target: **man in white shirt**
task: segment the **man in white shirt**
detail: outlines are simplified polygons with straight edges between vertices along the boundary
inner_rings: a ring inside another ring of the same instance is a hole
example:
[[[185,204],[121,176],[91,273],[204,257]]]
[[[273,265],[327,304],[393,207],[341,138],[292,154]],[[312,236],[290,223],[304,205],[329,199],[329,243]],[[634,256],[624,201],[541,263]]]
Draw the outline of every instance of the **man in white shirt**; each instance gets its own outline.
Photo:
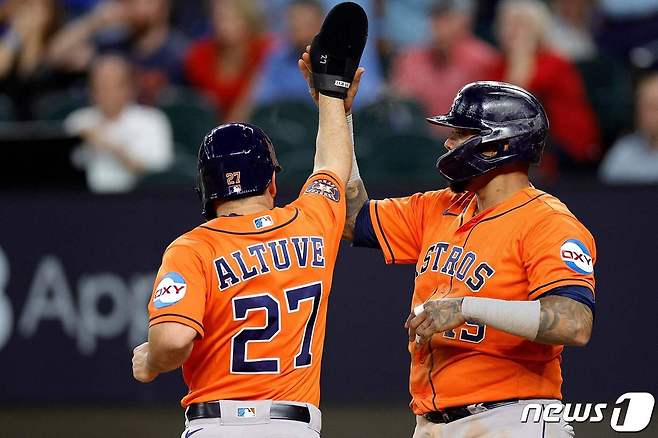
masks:
[[[141,176],[147,173],[166,170],[171,164],[173,157],[173,142],[170,124],[165,115],[157,109],[138,105],[134,102],[135,90],[129,63],[124,59],[115,55],[107,55],[99,58],[92,67],[91,76],[91,90],[93,106],[76,110],[65,119],[66,129],[70,132],[81,136],[84,142],[84,147],[75,154],[74,161],[86,170],[88,187],[93,193],[116,193],[127,192],[135,188]]]

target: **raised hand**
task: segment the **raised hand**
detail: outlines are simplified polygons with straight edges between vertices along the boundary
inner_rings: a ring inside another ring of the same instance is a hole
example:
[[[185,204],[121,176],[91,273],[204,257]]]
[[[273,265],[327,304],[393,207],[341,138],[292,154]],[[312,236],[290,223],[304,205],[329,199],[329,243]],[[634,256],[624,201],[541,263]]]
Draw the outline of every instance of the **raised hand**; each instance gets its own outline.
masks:
[[[310,46],[307,46],[306,51],[298,61],[298,67],[308,86],[309,92],[316,106],[318,105],[319,92],[311,86],[311,80],[312,70],[310,60]],[[345,110],[347,114],[351,113],[353,103],[358,91],[360,81],[365,71],[364,67],[359,67],[356,72],[350,87],[344,100]]]

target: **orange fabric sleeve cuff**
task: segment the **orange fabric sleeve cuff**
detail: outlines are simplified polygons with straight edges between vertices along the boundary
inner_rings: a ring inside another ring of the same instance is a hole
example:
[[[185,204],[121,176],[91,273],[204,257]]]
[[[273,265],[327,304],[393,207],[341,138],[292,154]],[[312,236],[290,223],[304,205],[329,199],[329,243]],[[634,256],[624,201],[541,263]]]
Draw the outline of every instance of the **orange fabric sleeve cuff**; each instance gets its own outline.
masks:
[[[149,327],[162,323],[167,322],[173,322],[181,324],[189,327],[195,330],[199,335],[202,339],[204,337],[205,333],[203,326],[201,323],[189,317],[183,315],[177,314],[162,314],[154,317],[149,320]]]
[[[321,175],[327,176],[334,182],[338,185],[340,192],[344,194],[346,190],[346,186],[344,182],[333,172],[326,169],[322,169],[315,172],[308,178],[306,182],[310,181]]]
[[[592,293],[595,294],[595,289],[591,282],[584,279],[572,278],[563,279],[552,281],[538,287],[532,290],[528,294],[528,299],[533,300],[547,292],[555,288],[560,287],[573,285],[576,286],[582,286],[587,287],[592,290]]]

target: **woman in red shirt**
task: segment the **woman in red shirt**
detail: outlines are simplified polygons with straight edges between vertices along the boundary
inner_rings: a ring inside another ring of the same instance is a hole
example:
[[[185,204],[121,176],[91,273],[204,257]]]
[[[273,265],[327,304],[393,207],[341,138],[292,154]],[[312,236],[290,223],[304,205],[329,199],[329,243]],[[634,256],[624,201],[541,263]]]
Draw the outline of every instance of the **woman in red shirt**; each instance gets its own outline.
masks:
[[[202,91],[215,101],[220,117],[227,121],[241,120],[246,118],[250,105],[250,95],[264,59],[270,47],[271,39],[264,33],[265,21],[259,4],[254,0],[215,0],[211,1],[213,35],[192,45],[188,52],[185,62],[186,77],[191,84]]]
[[[544,36],[550,21],[550,12],[544,4],[537,0],[505,0],[499,7],[497,19],[497,35],[503,55],[498,61],[493,73],[493,79],[506,81],[527,89],[540,99],[544,105],[550,119],[552,142],[557,148],[560,159],[576,165],[594,161],[599,157],[600,151],[598,126],[587,98],[581,77],[574,65],[551,50],[544,43]]]

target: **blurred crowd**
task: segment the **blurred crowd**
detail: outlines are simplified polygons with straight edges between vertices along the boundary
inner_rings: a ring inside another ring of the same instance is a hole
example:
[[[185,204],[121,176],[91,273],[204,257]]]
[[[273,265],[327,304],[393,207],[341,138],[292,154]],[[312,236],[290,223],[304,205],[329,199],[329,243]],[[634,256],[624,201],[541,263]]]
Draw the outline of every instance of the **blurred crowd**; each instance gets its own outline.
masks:
[[[0,120],[3,124],[45,120],[62,124],[68,134],[79,136],[82,146],[71,156],[74,163],[86,172],[88,188],[95,192],[126,192],[148,182],[175,184],[194,174],[194,154],[204,132],[222,121],[252,120],[270,133],[291,176],[310,170],[316,119],[306,85],[297,70],[297,58],[318,31],[325,13],[339,0],[5,0],[0,2]],[[658,0],[361,0],[370,18],[369,41],[362,62],[366,70],[355,111],[357,151],[371,179],[390,179],[392,172],[420,179],[430,172],[444,132],[431,130],[422,117],[447,112],[458,88],[474,80],[503,80],[527,88],[543,102],[551,121],[551,142],[536,177],[550,184],[566,174],[590,174],[609,184],[658,184]]]

